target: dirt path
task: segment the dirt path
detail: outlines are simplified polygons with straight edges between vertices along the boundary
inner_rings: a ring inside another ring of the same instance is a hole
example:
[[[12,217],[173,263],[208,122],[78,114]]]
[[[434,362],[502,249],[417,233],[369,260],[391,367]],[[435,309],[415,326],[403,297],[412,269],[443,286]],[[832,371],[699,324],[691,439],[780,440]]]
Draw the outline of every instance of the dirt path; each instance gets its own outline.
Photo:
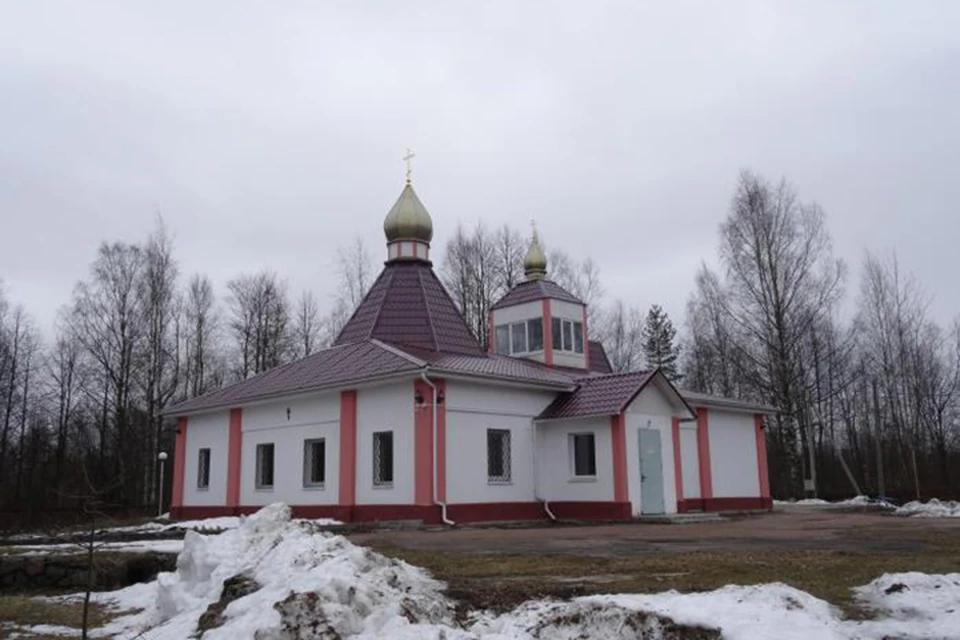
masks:
[[[377,547],[388,546],[408,550],[471,553],[528,553],[589,555],[603,557],[650,553],[679,553],[697,551],[833,550],[854,552],[916,550],[920,547],[934,547],[946,539],[960,540],[960,519],[931,519],[903,518],[875,512],[857,512],[805,507],[786,507],[767,514],[734,517],[720,521],[683,524],[661,524],[639,523],[582,526],[550,525],[513,529],[489,528],[461,528],[453,530],[411,530],[358,533],[349,536],[355,543]]]

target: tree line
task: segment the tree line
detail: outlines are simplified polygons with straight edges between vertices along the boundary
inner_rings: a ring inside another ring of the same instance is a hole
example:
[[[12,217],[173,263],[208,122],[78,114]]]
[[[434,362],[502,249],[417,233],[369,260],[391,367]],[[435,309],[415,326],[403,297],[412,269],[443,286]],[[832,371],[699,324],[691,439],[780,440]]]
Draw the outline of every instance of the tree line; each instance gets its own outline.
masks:
[[[841,308],[849,284],[846,265],[834,256],[823,210],[801,200],[787,182],[771,183],[752,173],[742,174],[720,231],[718,269],[700,268],[680,335],[660,305],[644,310],[630,301],[606,299],[597,264],[548,246],[548,276],[588,304],[590,338],[601,340],[615,371],[658,366],[682,388],[767,403],[777,409],[766,430],[774,495],[885,493],[905,497],[956,494],[960,442],[960,321],[943,328],[930,318],[921,285],[903,273],[894,256],[867,255],[854,296],[856,312],[845,318]],[[0,509],[69,508],[77,503],[77,486],[104,487],[109,503],[133,507],[157,504],[158,452],[172,450],[174,426],[162,416],[171,404],[303,357],[331,343],[376,277],[369,254],[360,239],[340,248],[335,260],[336,297],[323,307],[310,290],[292,297],[285,280],[270,270],[237,275],[218,293],[207,275],[181,273],[170,233],[161,222],[142,243],[104,242],[58,317],[53,335],[45,340],[26,310],[7,299],[0,282]],[[523,279],[522,261],[529,240],[509,225],[492,230],[482,225],[459,227],[447,243],[437,271],[474,334],[485,345],[489,311],[496,300]]]

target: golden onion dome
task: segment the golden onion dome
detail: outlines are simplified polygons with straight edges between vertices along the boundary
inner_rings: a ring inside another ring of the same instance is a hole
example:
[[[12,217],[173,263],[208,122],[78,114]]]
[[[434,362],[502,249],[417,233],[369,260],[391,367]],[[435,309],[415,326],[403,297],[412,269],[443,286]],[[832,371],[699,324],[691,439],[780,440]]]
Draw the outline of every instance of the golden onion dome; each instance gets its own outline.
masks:
[[[384,231],[388,242],[403,240],[412,240],[428,243],[432,240],[433,231],[431,217],[408,181],[397,201],[387,215],[384,221]]]
[[[531,243],[525,256],[523,264],[525,274],[528,280],[535,280],[544,278],[546,276],[547,262],[546,254],[540,245],[536,230],[534,228]]]

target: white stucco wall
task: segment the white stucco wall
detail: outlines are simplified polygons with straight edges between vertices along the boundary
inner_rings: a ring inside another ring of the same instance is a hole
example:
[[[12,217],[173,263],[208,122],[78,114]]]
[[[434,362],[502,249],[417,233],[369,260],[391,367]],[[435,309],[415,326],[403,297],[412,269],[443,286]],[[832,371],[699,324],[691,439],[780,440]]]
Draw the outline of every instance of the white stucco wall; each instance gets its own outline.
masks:
[[[241,505],[263,505],[278,501],[282,501],[292,505],[314,505],[337,504],[339,496],[339,393],[328,393],[321,395],[287,400],[244,407],[242,415],[242,441],[240,499]],[[325,484],[323,488],[304,488],[303,483],[304,439],[325,438],[326,455]],[[256,446],[262,443],[274,443],[274,487],[270,490],[256,490],[255,475]],[[291,412],[288,420],[287,407]]]
[[[683,494],[685,499],[695,499],[701,497],[699,471],[699,459],[697,447],[696,422],[680,423],[681,463],[683,487]]]
[[[718,498],[725,497],[758,497],[760,494],[754,416],[752,414],[724,411],[711,408],[708,413],[708,427],[710,447],[713,495]]]
[[[676,513],[677,509],[672,431],[672,418],[675,412],[674,408],[658,387],[650,383],[637,397],[626,410],[626,422],[627,469],[629,493],[634,515],[640,515],[642,511],[638,429],[643,428],[655,429],[660,432],[663,479],[664,509],[666,513]]]
[[[190,417],[187,424],[185,454],[184,499],[184,506],[225,505],[226,495],[227,465],[229,426],[229,412],[224,410],[219,412]],[[209,487],[205,490],[198,489],[197,484],[198,477],[199,451],[202,447],[211,449],[210,461]],[[168,473],[173,471],[168,465]]]
[[[507,388],[448,379],[446,386],[447,479],[447,503],[530,502],[534,499],[532,453],[532,418],[541,412],[555,397],[554,393],[532,390]],[[487,429],[503,429],[511,432],[511,482],[490,484],[487,474]]]
[[[614,497],[612,465],[611,421],[609,417],[578,420],[560,420],[540,423],[537,428],[537,454],[538,484],[540,498],[552,501],[612,501]],[[573,467],[571,434],[593,433],[595,440],[596,466],[597,476],[591,479],[575,478]]]
[[[356,496],[357,504],[413,504],[415,499],[414,448],[414,379],[406,381],[373,387],[360,389],[357,394],[357,457]],[[394,451],[394,479],[391,487],[373,486],[373,432],[392,431]]]

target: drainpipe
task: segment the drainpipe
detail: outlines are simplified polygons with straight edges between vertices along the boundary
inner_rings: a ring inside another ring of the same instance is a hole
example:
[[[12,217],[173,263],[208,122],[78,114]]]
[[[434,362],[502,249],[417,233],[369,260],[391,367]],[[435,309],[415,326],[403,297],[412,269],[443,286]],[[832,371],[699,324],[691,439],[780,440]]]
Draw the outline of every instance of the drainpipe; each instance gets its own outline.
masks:
[[[449,526],[454,526],[457,524],[448,518],[447,513],[447,506],[445,502],[441,502],[438,498],[438,437],[437,439],[438,391],[436,385],[427,377],[428,367],[425,367],[421,372],[421,378],[432,390],[433,406],[432,413],[433,455],[432,473],[433,472],[433,503],[441,507],[441,519],[443,523]]]
[[[551,521],[556,522],[557,518],[550,509],[548,501],[539,497],[538,492],[537,450],[537,431],[538,421],[533,420],[532,439],[532,456],[534,480],[534,495],[535,499],[541,502],[545,512]]]

